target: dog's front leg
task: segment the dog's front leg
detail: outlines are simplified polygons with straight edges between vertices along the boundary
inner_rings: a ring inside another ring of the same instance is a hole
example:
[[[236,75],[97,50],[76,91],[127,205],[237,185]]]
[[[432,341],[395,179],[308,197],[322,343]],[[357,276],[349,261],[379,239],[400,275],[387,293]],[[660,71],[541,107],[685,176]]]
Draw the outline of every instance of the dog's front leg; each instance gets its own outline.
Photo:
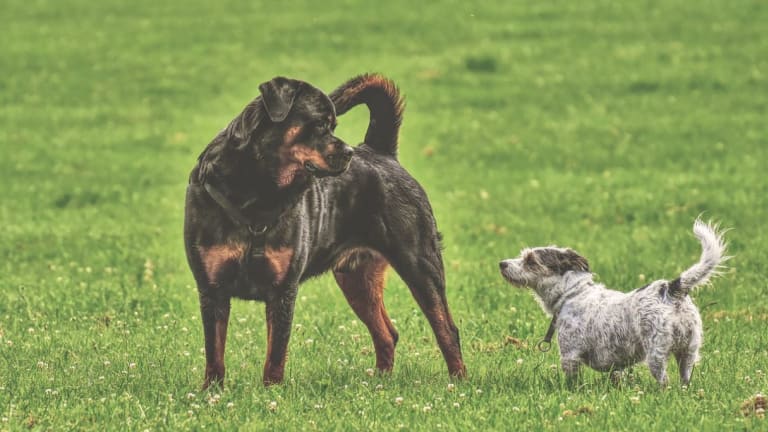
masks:
[[[287,350],[290,335],[295,302],[298,286],[294,285],[284,291],[271,296],[266,302],[266,316],[268,344],[263,376],[263,382],[265,386],[281,383],[283,381]]]
[[[225,374],[224,355],[227,334],[227,330],[230,311],[230,299],[227,297],[216,297],[201,293],[200,296],[200,303],[204,335],[206,361],[205,378],[203,390],[214,384],[222,385]]]
[[[581,362],[577,359],[562,356],[561,352],[561,366],[566,376],[566,383],[569,388],[574,386],[578,381],[580,370]]]
[[[655,378],[662,388],[666,388],[668,381],[666,370],[668,353],[661,351],[655,350],[648,355],[647,361],[651,374]]]

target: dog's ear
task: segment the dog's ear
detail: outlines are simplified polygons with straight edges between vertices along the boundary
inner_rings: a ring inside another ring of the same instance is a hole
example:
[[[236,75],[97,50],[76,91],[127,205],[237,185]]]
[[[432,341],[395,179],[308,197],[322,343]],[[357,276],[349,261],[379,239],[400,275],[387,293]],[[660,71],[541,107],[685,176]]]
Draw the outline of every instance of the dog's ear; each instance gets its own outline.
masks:
[[[271,80],[260,85],[259,89],[261,93],[263,103],[268,115],[272,122],[282,122],[287,116],[302,85],[301,81],[290,79],[283,77],[276,77]]]
[[[562,267],[570,270],[575,271],[590,272],[589,265],[587,259],[577,253],[573,250],[569,248],[566,248],[563,254],[564,262],[562,263]]]
[[[523,263],[525,267],[531,268],[535,268],[541,265],[541,263],[538,258],[535,252],[530,250],[528,250],[523,253]]]

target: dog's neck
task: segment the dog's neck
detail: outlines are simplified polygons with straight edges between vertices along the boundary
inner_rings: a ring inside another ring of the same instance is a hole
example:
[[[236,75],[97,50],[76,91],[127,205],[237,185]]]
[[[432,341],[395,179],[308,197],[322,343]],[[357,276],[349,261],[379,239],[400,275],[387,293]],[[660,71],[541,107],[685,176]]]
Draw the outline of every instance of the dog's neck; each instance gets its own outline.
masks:
[[[248,147],[239,150],[227,140],[215,140],[200,157],[198,168],[200,170],[199,179],[201,183],[205,182],[213,184],[236,206],[241,208],[244,213],[255,217],[259,214],[285,210],[296,204],[314,179],[310,175],[297,176],[288,186],[282,187],[276,182],[274,166],[279,162],[266,156],[269,152],[251,152]]]
[[[555,315],[559,313],[566,301],[575,296],[585,291],[589,286],[594,284],[592,273],[584,272],[567,272],[562,276],[549,278],[533,290],[535,296],[540,305],[545,312],[550,315]]]

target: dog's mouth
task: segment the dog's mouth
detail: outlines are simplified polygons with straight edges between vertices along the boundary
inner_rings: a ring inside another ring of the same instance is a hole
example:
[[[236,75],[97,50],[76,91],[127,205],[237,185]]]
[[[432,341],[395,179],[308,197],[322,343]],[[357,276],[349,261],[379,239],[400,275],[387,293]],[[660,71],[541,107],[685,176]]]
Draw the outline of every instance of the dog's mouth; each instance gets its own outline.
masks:
[[[304,163],[304,167],[306,171],[312,174],[316,173],[321,170],[315,165],[315,164],[310,161],[305,161]]]
[[[516,274],[511,265],[503,261],[500,264],[500,273],[505,280],[514,286],[518,288],[526,288],[527,280],[520,280],[519,275]]]
[[[316,177],[336,176],[341,174],[346,171],[350,164],[350,160],[346,159],[334,164],[328,163],[328,169],[324,169],[319,167],[313,162],[309,160],[305,161],[303,165],[305,170],[310,174]]]

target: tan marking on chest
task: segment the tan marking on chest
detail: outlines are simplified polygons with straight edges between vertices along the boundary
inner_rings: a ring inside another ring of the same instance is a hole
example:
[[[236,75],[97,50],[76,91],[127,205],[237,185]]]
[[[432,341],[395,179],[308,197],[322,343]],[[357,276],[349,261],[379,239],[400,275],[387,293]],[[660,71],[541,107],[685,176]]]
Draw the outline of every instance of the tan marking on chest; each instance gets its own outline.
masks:
[[[233,261],[239,261],[242,257],[246,249],[245,245],[241,243],[228,244],[216,245],[208,247],[199,246],[198,248],[205,270],[209,282],[214,285],[217,283],[217,277],[219,273],[224,265]]]
[[[270,269],[273,275],[273,281],[275,285],[279,285],[284,281],[289,269],[294,252],[293,248],[287,247],[283,247],[275,249],[268,247],[265,250],[265,258]]]

